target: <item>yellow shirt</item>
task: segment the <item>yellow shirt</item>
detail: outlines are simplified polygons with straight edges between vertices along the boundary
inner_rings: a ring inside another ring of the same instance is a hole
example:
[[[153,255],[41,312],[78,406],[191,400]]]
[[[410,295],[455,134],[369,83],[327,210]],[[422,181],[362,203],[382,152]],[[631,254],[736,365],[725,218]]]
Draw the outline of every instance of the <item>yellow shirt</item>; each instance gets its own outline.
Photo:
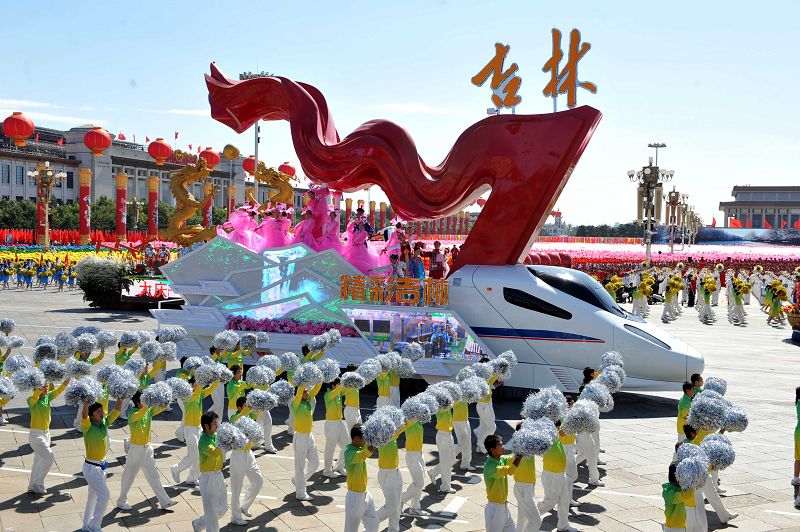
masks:
[[[384,397],[388,397],[390,394],[390,379],[387,371],[380,374],[376,380],[377,385],[378,389],[378,396]]]
[[[698,429],[697,432],[696,437],[690,442],[696,445],[700,445],[706,436],[713,433],[713,431],[704,430],[702,429]]]
[[[239,412],[239,410],[229,415],[229,423],[234,424],[240,417],[244,415],[248,415],[252,419],[257,421],[258,415],[257,413],[251,411],[249,407],[245,406]],[[253,446],[253,442],[248,442],[248,444],[243,448],[239,451],[245,452],[250,451]]]
[[[378,464],[380,469],[397,469],[399,466],[399,462],[398,445],[396,439],[393,439],[390,443],[378,449],[379,456],[378,457]]]
[[[216,446],[216,434],[210,435],[203,431],[199,439],[198,446],[200,473],[221,471],[224,461],[224,455],[220,449]]]
[[[484,403],[488,403],[491,401],[492,395],[492,385],[496,382],[497,378],[497,376],[492,376],[486,381],[489,385],[489,393],[483,398],[478,402]]]
[[[146,407],[142,407],[130,415],[128,419],[128,423],[130,431],[130,443],[134,445],[146,445],[150,443],[151,433],[151,424],[152,418],[166,409],[155,409]]]
[[[408,452],[421,452],[423,448],[423,441],[424,431],[423,427],[420,423],[416,422],[409,425],[405,432],[406,436],[405,445],[405,450]]]
[[[564,433],[566,434],[560,435],[560,440],[563,446],[564,445],[568,445],[566,444],[574,445],[576,440],[576,435],[574,434],[570,434]]]
[[[324,394],[324,400],[326,408],[326,421],[338,421],[342,419],[342,388],[338,385],[337,387],[329,390]]]
[[[203,398],[208,397],[214,391],[219,382],[215,382],[205,388],[198,387],[193,393],[192,397],[188,400],[184,402],[184,424],[187,426],[199,427],[202,414],[202,404]]]
[[[248,386],[246,382],[241,380],[232,380],[227,383],[226,388],[228,399],[228,411],[235,410],[237,409],[236,403],[239,397],[243,395]]]
[[[373,454],[366,446],[362,447],[357,447],[351,444],[349,444],[345,451],[345,461],[347,476],[347,487],[350,491],[362,493],[366,492],[367,488],[367,471],[366,460]]]
[[[360,408],[360,393],[358,389],[352,388],[344,388],[344,403],[346,407],[351,407]]]
[[[309,400],[303,400],[302,397],[304,389],[302,386],[298,388],[292,406],[294,413],[294,428],[296,432],[307,434],[311,433],[313,428],[313,414],[310,401],[319,391],[321,385],[317,385],[309,391]]]
[[[469,412],[468,405],[467,401],[459,401],[454,403],[453,410],[453,421],[463,422],[468,421]]]
[[[51,419],[51,402],[62,393],[68,384],[64,382],[57,388],[45,394],[41,394],[39,390],[35,390],[27,402],[29,407],[31,417],[30,428],[44,431],[49,430]]]
[[[536,480],[535,457],[531,456],[532,457],[523,457],[518,465],[514,474],[514,481],[520,483],[524,483],[535,484]]]
[[[390,386],[397,387],[399,387],[400,383],[400,379],[399,375],[395,372],[393,371],[389,371]]]
[[[436,415],[437,420],[436,427],[437,430],[450,432],[453,428],[453,416],[452,411],[448,409],[439,411]]]
[[[86,459],[93,462],[102,462],[105,458],[107,450],[107,434],[108,426],[112,424],[116,420],[120,413],[118,410],[114,409],[104,418],[101,423],[95,423],[91,422],[89,417],[83,418],[81,424],[86,452]]]
[[[557,440],[543,456],[543,470],[555,473],[562,473],[566,471],[566,455],[560,440]]]

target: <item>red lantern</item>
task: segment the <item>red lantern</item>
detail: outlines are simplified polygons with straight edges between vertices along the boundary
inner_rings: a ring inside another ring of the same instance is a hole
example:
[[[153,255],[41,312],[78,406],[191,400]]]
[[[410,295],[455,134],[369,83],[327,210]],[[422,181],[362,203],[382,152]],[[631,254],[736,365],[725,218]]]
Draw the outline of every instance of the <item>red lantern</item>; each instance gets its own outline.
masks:
[[[296,175],[296,169],[288,162],[284,162],[283,164],[279,166],[278,170],[283,173],[293,177]]]
[[[163,138],[158,138],[149,144],[148,149],[148,154],[156,160],[156,165],[163,165],[165,160],[171,156],[172,152],[171,146],[165,142]]]
[[[205,160],[209,169],[213,170],[216,165],[220,162],[220,156],[219,152],[215,151],[210,147],[206,147],[199,155],[199,157]]]
[[[111,146],[112,141],[111,137],[107,131],[100,127],[95,127],[88,131],[84,136],[84,144],[93,152],[94,156],[102,156],[104,151]]]
[[[33,135],[34,131],[34,122],[21,112],[13,112],[11,116],[7,117],[3,122],[2,130],[4,135],[14,140],[16,146],[21,147],[25,147],[25,140]]]
[[[243,161],[242,166],[245,172],[250,174],[254,173],[255,169],[255,159],[254,155],[251,155]]]

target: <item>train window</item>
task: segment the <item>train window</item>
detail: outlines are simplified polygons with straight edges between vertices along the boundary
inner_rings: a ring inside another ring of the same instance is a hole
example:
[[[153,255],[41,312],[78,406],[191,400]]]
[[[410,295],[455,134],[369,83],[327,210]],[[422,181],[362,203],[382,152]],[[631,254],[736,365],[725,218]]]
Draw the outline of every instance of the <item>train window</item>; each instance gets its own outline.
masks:
[[[504,287],[503,292],[505,300],[513,305],[533,311],[545,314],[566,320],[572,319],[572,313],[525,292],[514,288]]]
[[[624,327],[629,331],[667,350],[671,350],[671,347],[667,344],[654,336],[638,328],[628,324],[625,324]]]
[[[596,281],[583,272],[562,270],[549,271],[544,268],[528,268],[532,274],[554,288],[592,305],[624,318],[629,315],[621,308],[620,308],[604,288]]]

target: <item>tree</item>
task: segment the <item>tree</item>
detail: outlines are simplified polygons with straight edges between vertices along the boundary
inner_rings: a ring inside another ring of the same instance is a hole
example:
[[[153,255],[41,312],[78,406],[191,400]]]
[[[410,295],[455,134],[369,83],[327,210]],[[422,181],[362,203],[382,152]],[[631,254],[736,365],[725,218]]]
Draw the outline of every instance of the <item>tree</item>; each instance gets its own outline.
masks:
[[[116,208],[115,203],[105,196],[101,196],[98,200],[91,205],[91,230],[114,231],[116,227]]]
[[[79,215],[77,203],[65,204],[53,201],[50,203],[50,223],[51,229],[70,229],[74,230],[79,228]]]
[[[176,209],[171,205],[160,200],[158,203],[158,225],[159,229],[167,229],[169,221]]]

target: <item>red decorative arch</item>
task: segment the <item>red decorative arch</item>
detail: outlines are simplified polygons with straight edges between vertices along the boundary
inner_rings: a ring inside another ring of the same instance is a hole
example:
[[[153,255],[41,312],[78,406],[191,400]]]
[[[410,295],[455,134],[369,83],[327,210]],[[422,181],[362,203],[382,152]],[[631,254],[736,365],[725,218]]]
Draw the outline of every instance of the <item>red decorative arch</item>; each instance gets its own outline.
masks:
[[[586,106],[558,113],[539,115],[502,115],[488,117],[472,125],[459,136],[445,160],[438,166],[429,166],[420,157],[413,140],[406,130],[387,120],[368,121],[341,140],[322,93],[313,86],[277,76],[240,81],[230,80],[212,62],[210,75],[206,75],[212,117],[241,134],[258,120],[285,120],[289,122],[294,146],[305,174],[314,181],[347,192],[378,184],[388,197],[395,213],[408,220],[444,217],[463,210],[490,188],[491,194],[461,250],[453,271],[463,264],[501,265],[518,263],[525,256],[588,142],[601,117],[601,112]]]

